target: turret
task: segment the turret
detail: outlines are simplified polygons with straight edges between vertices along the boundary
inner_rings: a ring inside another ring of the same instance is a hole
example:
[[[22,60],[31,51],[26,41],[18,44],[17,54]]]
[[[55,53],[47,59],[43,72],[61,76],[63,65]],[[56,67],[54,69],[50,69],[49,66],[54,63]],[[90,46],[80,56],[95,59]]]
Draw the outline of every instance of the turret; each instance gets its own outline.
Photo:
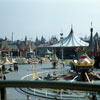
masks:
[[[93,30],[92,23],[91,21],[91,26],[90,30],[91,34],[93,34]]]
[[[28,44],[27,37],[26,35],[25,37],[25,45],[27,45]]]
[[[94,51],[94,44],[93,31],[92,23],[91,21],[91,26],[90,31],[91,35],[90,36],[89,45],[88,50],[92,52]]]

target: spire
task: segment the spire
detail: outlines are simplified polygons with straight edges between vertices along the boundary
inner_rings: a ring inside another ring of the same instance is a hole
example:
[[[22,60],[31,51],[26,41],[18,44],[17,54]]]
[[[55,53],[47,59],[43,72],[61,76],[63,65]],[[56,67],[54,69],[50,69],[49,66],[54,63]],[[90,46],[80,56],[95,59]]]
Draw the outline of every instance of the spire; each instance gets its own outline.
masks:
[[[96,51],[99,52],[99,45],[97,40],[96,45]]]
[[[13,37],[14,33],[12,31],[12,44],[13,42]]]
[[[91,23],[90,33],[91,32],[89,43],[89,48],[88,46],[89,50],[90,51],[94,51],[94,42],[93,33],[92,22]]]
[[[25,45],[27,45],[28,44],[27,37],[26,35],[25,37]]]
[[[25,36],[25,41],[27,41],[27,36]]]
[[[93,41],[93,30],[92,23],[91,21],[91,25],[90,32],[91,34],[90,39],[92,43]]]
[[[91,26],[90,31],[92,35],[93,31],[92,23],[91,21]]]
[[[71,29],[70,34],[71,34],[75,33],[73,31],[73,27],[71,23]]]

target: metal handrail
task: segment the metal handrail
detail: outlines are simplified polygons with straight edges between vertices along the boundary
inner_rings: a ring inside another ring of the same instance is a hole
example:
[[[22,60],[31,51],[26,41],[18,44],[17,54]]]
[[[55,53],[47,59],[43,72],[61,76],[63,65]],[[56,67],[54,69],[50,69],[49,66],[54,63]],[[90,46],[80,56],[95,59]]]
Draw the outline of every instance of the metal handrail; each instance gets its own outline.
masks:
[[[85,91],[89,91],[100,92],[100,84],[98,83],[94,83],[80,82],[69,82],[59,81],[61,82],[57,81],[52,81],[38,80],[33,80],[29,81],[25,80],[3,80],[5,81],[1,80],[0,83],[0,88],[12,88],[17,87],[17,88],[21,87],[24,88],[28,87],[35,88],[45,88],[60,89],[65,89],[76,90]]]

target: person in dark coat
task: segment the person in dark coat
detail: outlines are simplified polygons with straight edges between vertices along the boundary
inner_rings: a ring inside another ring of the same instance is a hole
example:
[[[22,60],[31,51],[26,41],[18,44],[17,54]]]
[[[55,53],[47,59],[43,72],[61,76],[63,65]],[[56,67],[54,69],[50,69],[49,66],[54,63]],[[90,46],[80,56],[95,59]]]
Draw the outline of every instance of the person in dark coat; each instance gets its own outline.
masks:
[[[52,63],[53,65],[54,70],[56,67],[56,61],[55,61]]]
[[[14,66],[14,72],[16,69],[16,64],[14,62],[13,68]]]
[[[3,80],[6,80],[6,75],[4,73],[3,78]]]
[[[16,71],[18,71],[18,64],[16,64]]]
[[[5,65],[2,65],[2,71],[5,71]]]
[[[18,64],[16,63],[14,63],[14,71],[18,71]]]

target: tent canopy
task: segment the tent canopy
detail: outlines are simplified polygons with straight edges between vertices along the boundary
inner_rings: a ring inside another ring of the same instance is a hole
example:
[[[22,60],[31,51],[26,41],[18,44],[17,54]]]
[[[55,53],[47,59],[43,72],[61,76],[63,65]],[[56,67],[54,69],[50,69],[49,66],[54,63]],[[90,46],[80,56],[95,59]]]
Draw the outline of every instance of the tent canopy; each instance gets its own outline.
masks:
[[[60,42],[56,44],[49,46],[52,47],[78,47],[82,46],[83,47],[87,47],[89,44],[88,43],[83,41],[74,34],[73,29],[71,26],[71,30],[68,36],[63,39],[63,42]]]

